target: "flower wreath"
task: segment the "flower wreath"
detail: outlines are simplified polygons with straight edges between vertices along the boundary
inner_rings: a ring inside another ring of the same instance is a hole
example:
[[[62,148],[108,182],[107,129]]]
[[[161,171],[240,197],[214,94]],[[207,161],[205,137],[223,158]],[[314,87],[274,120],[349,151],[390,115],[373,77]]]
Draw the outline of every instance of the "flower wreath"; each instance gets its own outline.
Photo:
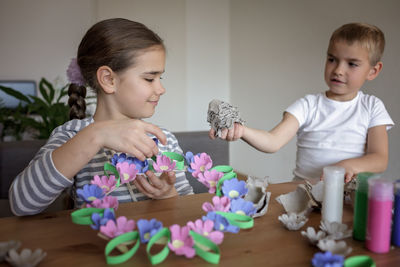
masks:
[[[254,221],[252,217],[257,211],[253,202],[242,199],[248,192],[245,181],[239,181],[232,167],[226,165],[212,166],[211,157],[205,153],[194,154],[189,151],[185,156],[172,152],[165,152],[145,161],[141,161],[133,157],[129,157],[123,153],[114,155],[110,162],[104,163],[104,176],[95,175],[89,186],[89,184],[77,190],[77,194],[85,203],[85,207],[71,213],[72,221],[77,224],[89,225],[95,230],[99,230],[99,236],[109,241],[105,248],[105,256],[107,264],[120,264],[130,259],[136,252],[139,247],[140,243],[147,244],[146,251],[148,258],[153,265],[160,263],[168,256],[170,250],[179,255],[183,255],[188,258],[192,258],[196,255],[211,263],[218,264],[220,259],[220,253],[218,245],[222,243],[224,236],[224,232],[238,233],[240,229],[247,229],[253,227]],[[208,214],[194,222],[190,221],[184,226],[175,224],[166,229],[160,221],[141,219],[136,221],[128,219],[124,216],[116,217],[115,212],[118,208],[118,199],[108,194],[125,183],[130,189],[130,183],[135,179],[137,174],[143,174],[148,170],[159,173],[171,171],[188,171],[210,190],[207,192],[217,194],[212,199],[212,203],[205,202],[202,207]],[[153,256],[150,252],[152,247],[155,243],[164,245],[163,249]],[[110,254],[115,249],[119,250],[120,254],[115,256]]]

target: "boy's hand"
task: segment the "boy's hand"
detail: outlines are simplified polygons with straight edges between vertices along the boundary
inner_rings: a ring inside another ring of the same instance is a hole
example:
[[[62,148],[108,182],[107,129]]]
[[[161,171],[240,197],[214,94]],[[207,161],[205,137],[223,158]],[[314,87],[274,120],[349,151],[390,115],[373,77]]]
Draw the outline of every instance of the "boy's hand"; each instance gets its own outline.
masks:
[[[142,175],[138,175],[136,179],[135,179],[133,183],[138,189],[142,193],[150,198],[157,199],[163,199],[173,197],[178,195],[178,194],[174,186],[176,179],[175,172],[162,173],[160,177],[157,177],[152,171],[148,171],[145,173],[148,179]]]
[[[220,138],[224,140],[231,141],[235,141],[239,139],[243,136],[244,131],[244,127],[242,124],[238,123],[234,123],[234,126],[230,129],[228,129],[226,128],[221,131],[221,135]],[[209,131],[209,135],[211,139],[215,139],[215,131],[216,130],[212,129]]]
[[[342,161],[335,164],[331,166],[336,166],[341,167],[345,169],[345,177],[344,175],[345,183],[351,182],[350,181],[355,178],[356,178],[357,174],[353,168],[348,164],[347,165],[346,161]],[[320,179],[323,180],[324,178],[323,172]]]

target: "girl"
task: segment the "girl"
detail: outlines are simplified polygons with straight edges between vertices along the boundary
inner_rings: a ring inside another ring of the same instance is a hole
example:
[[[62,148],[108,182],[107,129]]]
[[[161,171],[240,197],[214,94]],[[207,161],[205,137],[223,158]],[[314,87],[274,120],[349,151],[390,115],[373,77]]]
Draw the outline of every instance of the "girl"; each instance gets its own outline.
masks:
[[[10,188],[10,201],[11,209],[15,215],[25,215],[36,214],[42,211],[57,198],[64,189],[73,186],[72,193],[90,182],[94,175],[102,175],[104,163],[109,161],[115,152],[124,152],[143,160],[163,151],[182,152],[173,134],[141,120],[152,116],[160,98],[165,92],[160,80],[165,66],[165,48],[160,37],[142,24],[124,19],[109,19],[99,22],[90,28],[79,45],[77,58],[78,70],[76,80],[69,89],[71,111],[70,116],[72,120],[54,130],[46,145],[41,148],[25,170],[17,176]],[[159,199],[194,193],[183,172],[175,176],[175,172],[163,173],[159,178],[150,171],[146,171],[146,177],[139,175],[134,182],[134,195],[130,195],[126,185],[118,188],[111,194],[121,202],[126,202],[151,198]],[[97,92],[97,107],[93,117],[85,118],[85,84]],[[160,141],[159,147],[147,133],[154,134]],[[81,205],[83,201],[75,196],[75,205]]]

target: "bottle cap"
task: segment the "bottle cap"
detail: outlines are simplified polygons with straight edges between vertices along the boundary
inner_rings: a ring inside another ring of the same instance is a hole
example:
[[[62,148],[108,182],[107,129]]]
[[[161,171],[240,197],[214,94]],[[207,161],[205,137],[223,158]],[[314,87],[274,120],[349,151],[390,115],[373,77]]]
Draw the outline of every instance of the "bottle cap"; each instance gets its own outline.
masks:
[[[333,183],[344,183],[344,181],[345,169],[341,167],[335,166],[328,166],[323,168],[324,178],[324,183],[328,183],[326,184]]]
[[[369,188],[369,198],[372,198],[379,201],[392,201],[393,199],[393,181],[381,178],[373,178],[375,179],[370,179],[368,180]]]

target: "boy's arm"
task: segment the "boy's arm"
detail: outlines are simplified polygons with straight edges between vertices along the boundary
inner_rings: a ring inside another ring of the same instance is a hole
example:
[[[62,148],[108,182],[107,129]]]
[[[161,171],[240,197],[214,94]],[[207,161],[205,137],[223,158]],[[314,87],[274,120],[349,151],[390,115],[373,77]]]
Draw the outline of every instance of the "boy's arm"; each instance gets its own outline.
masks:
[[[353,178],[360,172],[368,172],[379,173],[385,171],[387,167],[388,163],[388,137],[386,129],[386,125],[382,125],[373,127],[368,130],[367,141],[367,150],[365,155],[361,157],[344,160],[339,162],[334,165],[344,167],[346,171],[345,177],[347,183]]]

